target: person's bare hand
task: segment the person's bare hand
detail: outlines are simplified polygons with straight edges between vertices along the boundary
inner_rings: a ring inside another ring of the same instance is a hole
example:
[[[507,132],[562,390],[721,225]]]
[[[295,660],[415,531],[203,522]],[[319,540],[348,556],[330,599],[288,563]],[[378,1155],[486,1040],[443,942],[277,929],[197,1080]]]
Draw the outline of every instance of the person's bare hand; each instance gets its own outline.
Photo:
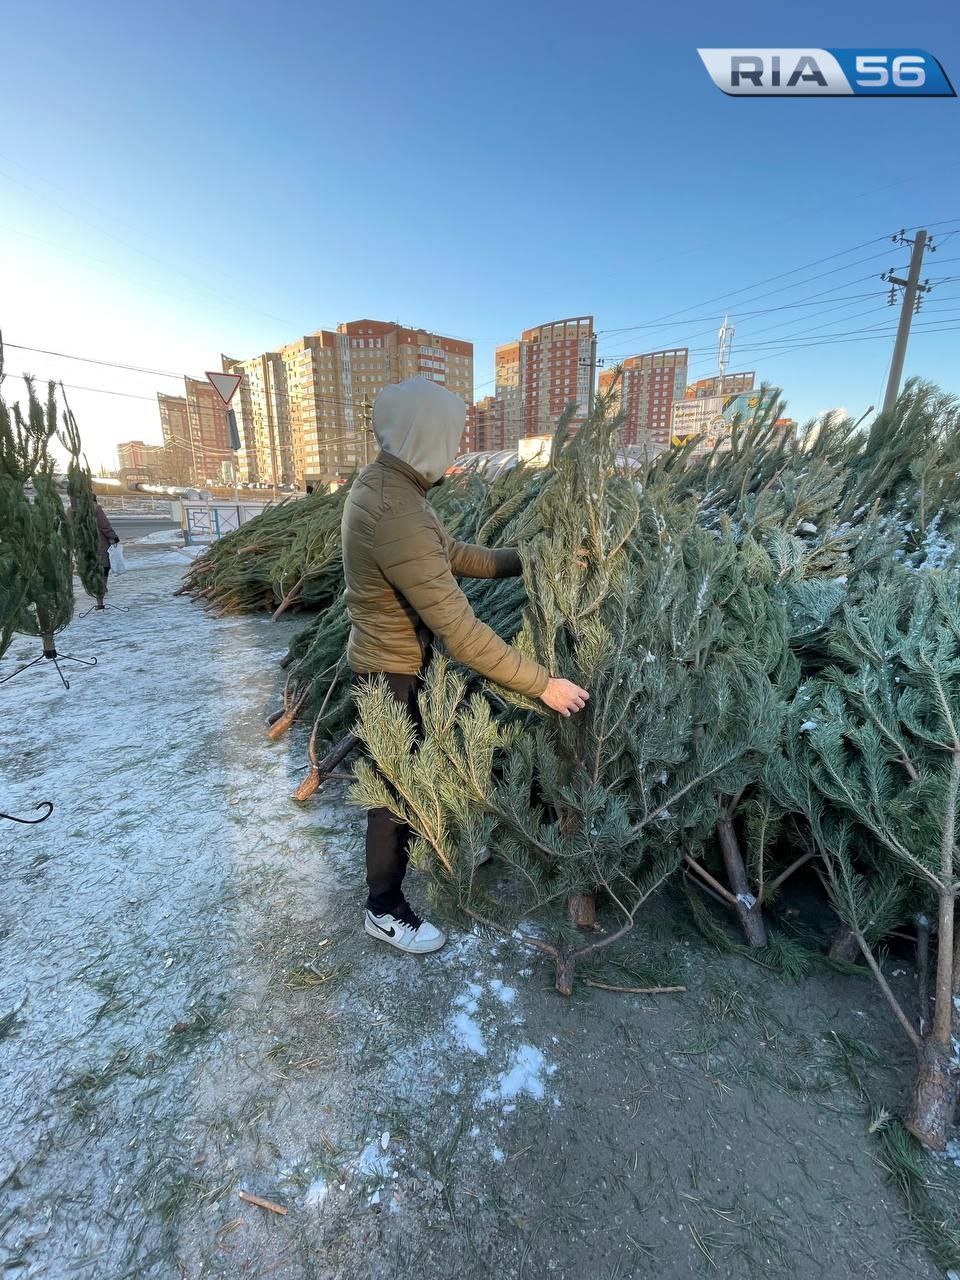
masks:
[[[589,699],[589,693],[572,682],[561,678],[551,677],[540,696],[541,701],[551,709],[566,717],[581,710],[586,704]]]

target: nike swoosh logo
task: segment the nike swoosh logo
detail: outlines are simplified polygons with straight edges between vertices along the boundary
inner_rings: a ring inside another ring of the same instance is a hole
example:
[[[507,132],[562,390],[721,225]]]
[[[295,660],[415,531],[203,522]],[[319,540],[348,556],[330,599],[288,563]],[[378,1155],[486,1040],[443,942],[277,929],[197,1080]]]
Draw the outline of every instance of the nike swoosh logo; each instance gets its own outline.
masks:
[[[381,926],[377,925],[375,921],[371,920],[373,927],[386,936],[391,938],[395,937],[396,933],[395,929],[392,926],[388,929],[384,928]]]

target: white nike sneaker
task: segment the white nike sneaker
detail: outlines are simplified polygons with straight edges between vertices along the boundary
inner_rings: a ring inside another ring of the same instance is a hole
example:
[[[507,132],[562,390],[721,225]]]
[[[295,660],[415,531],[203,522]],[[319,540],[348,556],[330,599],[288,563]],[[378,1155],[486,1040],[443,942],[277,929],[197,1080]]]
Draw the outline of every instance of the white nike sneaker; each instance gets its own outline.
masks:
[[[410,954],[427,954],[439,950],[446,943],[446,934],[428,922],[422,920],[405,901],[396,910],[396,914],[388,913],[377,915],[367,909],[365,913],[364,927],[366,934],[388,944],[401,951]]]

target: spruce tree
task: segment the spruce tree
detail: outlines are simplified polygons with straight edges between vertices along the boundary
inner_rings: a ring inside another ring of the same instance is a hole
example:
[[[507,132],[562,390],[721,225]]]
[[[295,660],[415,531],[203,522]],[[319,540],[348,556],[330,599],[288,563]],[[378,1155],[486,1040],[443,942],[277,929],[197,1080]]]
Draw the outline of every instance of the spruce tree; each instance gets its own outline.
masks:
[[[70,519],[77,572],[84,590],[101,606],[106,592],[106,572],[101,558],[99,533],[95,512],[95,503],[90,469],[81,458],[81,441],[78,426],[64,394],[65,409],[62,418],[61,443],[70,456],[67,479],[67,490],[70,502]]]
[[[18,402],[10,410],[0,395],[0,475],[4,478],[0,495],[0,543],[7,545],[6,560],[15,566],[13,586],[4,592],[8,607],[17,600],[16,614],[4,626],[4,633],[19,632],[41,636],[45,655],[55,652],[53,635],[70,621],[73,611],[73,583],[71,567],[72,536],[54,480],[54,463],[49,453],[49,443],[56,430],[55,383],[49,382],[45,405],[36,396],[33,379],[26,377],[27,409],[25,417]],[[2,381],[2,347],[0,343],[0,377]],[[34,489],[32,501],[27,494],[28,485]]]
[[[620,421],[602,396],[586,428],[569,440],[560,429],[553,464],[525,521],[536,534],[521,547],[527,600],[516,644],[551,670],[590,688],[590,703],[575,717],[563,719],[504,691],[467,693],[468,679],[440,659],[429,673],[420,703],[426,738],[415,750],[412,723],[377,681],[360,696],[360,732],[372,759],[358,764],[354,800],[366,806],[387,805],[417,833],[413,856],[466,916],[507,932],[520,922],[520,937],[554,959],[557,990],[570,994],[576,965],[629,933],[649,895],[677,869],[689,844],[702,842],[717,820],[720,796],[738,793],[754,775],[756,752],[768,749],[780,723],[774,697],[751,661],[713,660],[713,647],[722,629],[723,583],[737,551],[730,540],[697,527],[688,501],[676,512],[615,465],[615,440]],[[608,933],[586,936],[565,922],[563,904],[581,905],[596,893],[617,919]],[[476,871],[489,847],[498,854],[500,875]],[[538,932],[522,923],[534,913],[544,913]]]
[[[835,665],[799,687],[789,714],[784,751],[770,760],[766,780],[780,805],[805,816],[822,857],[833,905],[847,923],[918,1059],[908,1127],[923,1143],[942,1150],[960,1091],[960,1073],[955,1050],[956,997],[960,994],[960,953],[955,945],[954,912],[960,867],[956,831],[960,776],[960,576],[957,572],[897,573],[887,569],[855,603],[847,604],[832,643]],[[932,1016],[922,995],[914,1017],[908,1015],[886,981],[875,949],[890,928],[918,904],[937,919],[936,974]]]

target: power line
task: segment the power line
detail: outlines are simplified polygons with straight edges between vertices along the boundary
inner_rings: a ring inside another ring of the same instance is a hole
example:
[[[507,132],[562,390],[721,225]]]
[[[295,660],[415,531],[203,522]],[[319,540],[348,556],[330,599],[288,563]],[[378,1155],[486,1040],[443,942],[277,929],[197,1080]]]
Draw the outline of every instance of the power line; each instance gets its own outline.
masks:
[[[685,314],[699,306],[704,306],[714,302],[723,302],[744,293],[811,268],[879,242],[888,240],[886,236],[880,236],[847,249],[753,283],[733,291],[724,293],[645,322],[635,326],[629,326],[618,331],[622,332],[636,328],[649,327]],[[819,274],[810,280],[796,282],[796,284],[784,287],[791,288],[852,267],[885,255],[877,253]],[[757,297],[771,296],[768,294],[762,294]]]
[[[875,290],[868,293],[857,294],[837,301],[835,306],[822,307],[824,313],[845,309],[868,297],[879,299],[879,295]],[[755,331],[759,333],[766,332],[791,324],[802,323],[810,317],[798,316],[777,323]],[[713,332],[713,329],[700,331],[691,335],[687,335],[687,340]],[[609,348],[604,348],[607,355],[619,353],[622,348],[614,348],[612,353]],[[828,290],[814,297],[818,299],[836,290]],[[864,279],[875,279],[873,272]],[[769,311],[777,311],[781,308],[770,308]],[[752,314],[765,314],[765,311]],[[742,317],[737,316],[738,324]]]
[[[171,377],[181,382],[186,375],[160,369],[130,365],[118,362],[98,359],[74,354],[32,347],[4,340],[4,347],[18,350],[107,367],[157,376]]]

